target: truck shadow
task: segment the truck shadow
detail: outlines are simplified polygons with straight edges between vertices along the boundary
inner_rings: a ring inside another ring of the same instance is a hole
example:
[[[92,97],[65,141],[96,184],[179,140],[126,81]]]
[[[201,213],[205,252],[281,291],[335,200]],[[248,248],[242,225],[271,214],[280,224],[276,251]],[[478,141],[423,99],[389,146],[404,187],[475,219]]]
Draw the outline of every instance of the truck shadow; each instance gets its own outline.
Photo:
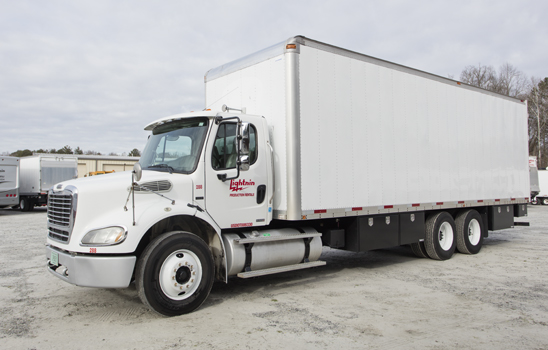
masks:
[[[216,306],[232,298],[254,298],[282,292],[286,289],[298,287],[306,287],[307,284],[314,285],[318,282],[324,283],[336,278],[341,278],[341,274],[345,271],[361,270],[366,273],[375,270],[415,260],[419,260],[406,245],[392,248],[359,253],[325,248],[319,260],[326,261],[327,265],[319,267],[245,279],[234,277],[229,278],[228,284],[220,282],[215,283],[209,297],[201,308],[202,309]]]

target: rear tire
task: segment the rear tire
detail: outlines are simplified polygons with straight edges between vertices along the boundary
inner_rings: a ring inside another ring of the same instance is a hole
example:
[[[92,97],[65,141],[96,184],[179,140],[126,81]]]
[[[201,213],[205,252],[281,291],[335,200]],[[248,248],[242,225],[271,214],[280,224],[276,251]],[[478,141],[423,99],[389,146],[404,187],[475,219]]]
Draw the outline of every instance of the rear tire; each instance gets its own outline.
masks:
[[[451,258],[455,251],[456,247],[455,232],[456,232],[455,223],[451,215],[446,212],[440,212],[428,218],[426,222],[426,234],[424,243],[429,257],[436,260],[447,260]]]
[[[420,258],[427,258],[429,257],[426,250],[424,243],[425,242],[418,242],[416,243],[411,243],[410,245],[411,249],[416,256]]]
[[[483,223],[480,214],[475,210],[469,210],[459,214],[455,220],[457,241],[457,249],[460,253],[467,254],[477,254],[481,249],[483,241]]]
[[[176,316],[192,312],[202,305],[210,293],[214,279],[214,262],[208,246],[200,237],[187,232],[176,231],[163,234],[152,241],[145,250],[137,262],[135,277],[138,294],[143,303],[154,311],[166,316]]]
[[[543,205],[548,205],[548,198],[542,198],[541,203]]]
[[[31,210],[31,206],[30,201],[28,198],[21,198],[20,201],[19,208],[20,206],[20,211],[25,212],[27,212]]]

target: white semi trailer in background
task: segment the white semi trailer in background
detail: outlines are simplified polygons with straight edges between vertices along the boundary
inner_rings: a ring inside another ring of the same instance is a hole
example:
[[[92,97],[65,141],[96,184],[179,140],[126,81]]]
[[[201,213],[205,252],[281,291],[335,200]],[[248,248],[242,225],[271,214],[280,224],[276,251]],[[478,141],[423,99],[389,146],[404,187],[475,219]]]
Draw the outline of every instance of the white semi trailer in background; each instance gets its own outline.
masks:
[[[195,311],[206,299],[215,280],[228,282],[230,276],[245,278],[323,265],[322,246],[358,252],[409,244],[416,255],[439,260],[450,259],[456,250],[466,254],[478,253],[489,231],[513,227],[515,216],[526,216],[529,197],[527,110],[525,102],[424,72],[298,36],[212,70],[205,75],[206,110],[161,118],[144,127],[152,133],[134,172],[68,181],[55,185],[50,192],[48,208],[47,267],[52,274],[72,284],[91,287],[126,288],[134,279],[139,296],[146,305],[163,315],[177,315]]]
[[[35,206],[42,206],[47,204],[48,192],[51,187],[55,184],[63,181],[77,178],[77,170],[78,162],[76,156],[52,154],[40,154],[31,156],[20,158],[20,193],[19,204],[21,211],[28,211],[33,210]]]
[[[19,158],[14,157],[0,156],[0,208],[15,206],[19,203]]]

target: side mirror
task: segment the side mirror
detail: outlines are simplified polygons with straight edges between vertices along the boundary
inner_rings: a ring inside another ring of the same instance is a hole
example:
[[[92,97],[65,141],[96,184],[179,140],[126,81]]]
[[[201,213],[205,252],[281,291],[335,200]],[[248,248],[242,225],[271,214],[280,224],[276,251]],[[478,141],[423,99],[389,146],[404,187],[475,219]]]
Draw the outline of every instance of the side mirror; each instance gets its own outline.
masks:
[[[133,169],[132,173],[133,173],[135,177],[134,176],[135,182],[141,181],[140,180],[142,176],[142,169],[140,163],[136,162],[138,163],[135,163]]]
[[[239,142],[240,156],[245,155],[249,155],[249,150],[250,140],[249,131],[250,127],[249,123],[241,123],[240,129]]]
[[[239,158],[239,168],[241,171],[245,171],[249,170],[250,164],[248,155],[241,155]]]

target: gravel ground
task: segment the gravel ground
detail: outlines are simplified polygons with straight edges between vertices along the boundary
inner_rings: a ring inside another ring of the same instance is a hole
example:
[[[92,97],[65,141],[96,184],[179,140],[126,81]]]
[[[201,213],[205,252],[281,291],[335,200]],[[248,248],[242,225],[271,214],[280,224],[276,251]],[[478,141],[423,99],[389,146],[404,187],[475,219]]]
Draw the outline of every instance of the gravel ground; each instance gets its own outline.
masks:
[[[479,254],[471,256],[459,254],[444,262],[415,258],[408,246],[365,253],[352,253],[324,248],[322,258],[328,266],[245,280],[231,279],[228,285],[217,283],[203,306],[192,314],[171,318],[159,316],[142,306],[133,284],[128,289],[112,290],[76,287],[55,278],[45,270],[45,209],[27,213],[0,208],[0,349],[7,349],[171,349],[183,348],[232,349],[328,348],[353,349],[548,349],[548,254],[548,206],[529,206],[529,217],[516,220],[531,222],[531,226],[491,232]]]

